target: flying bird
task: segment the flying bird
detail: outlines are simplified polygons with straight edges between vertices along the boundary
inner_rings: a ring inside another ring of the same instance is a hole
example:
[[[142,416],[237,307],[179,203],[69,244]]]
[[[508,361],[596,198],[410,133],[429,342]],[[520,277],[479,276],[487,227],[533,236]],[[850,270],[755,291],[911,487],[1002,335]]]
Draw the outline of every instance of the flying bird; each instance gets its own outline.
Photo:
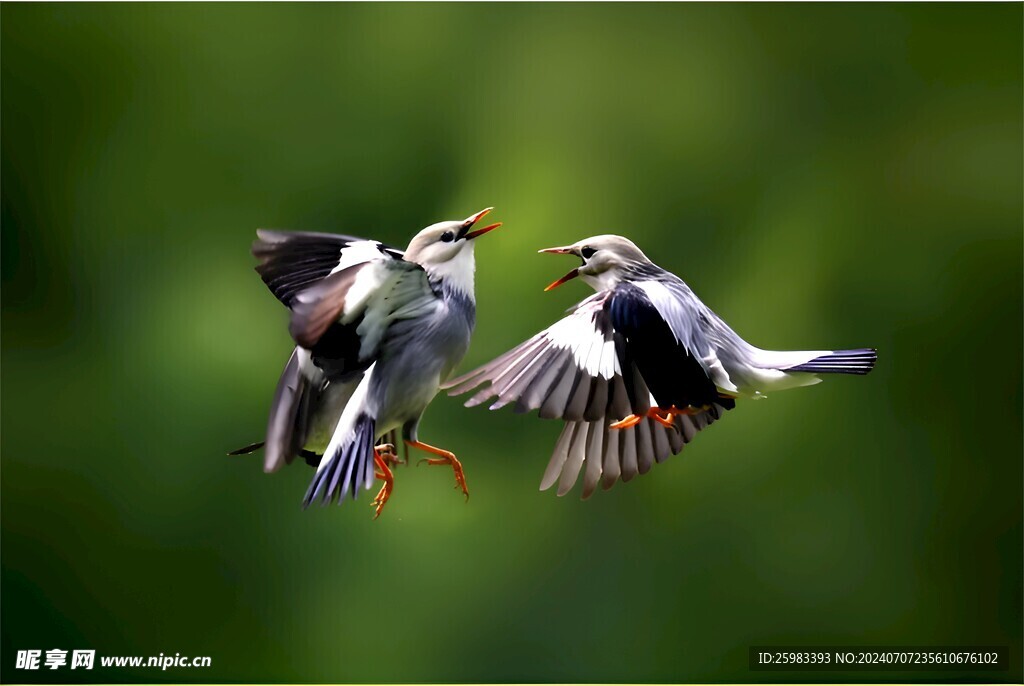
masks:
[[[332,234],[259,230],[252,251],[260,264],[255,268],[271,291],[290,311],[289,330],[296,345],[279,380],[271,407],[265,440],[231,453],[244,454],[265,446],[264,471],[273,472],[300,456],[317,470],[304,497],[304,506],[355,497],[360,489],[370,489],[376,477],[384,482],[372,504],[377,517],[392,493],[394,480],[390,465],[397,461],[394,445],[377,443],[384,437],[399,429],[407,446],[431,453],[428,464],[452,466],[457,486],[469,497],[462,465],[453,453],[419,441],[418,429],[423,412],[467,351],[475,321],[474,274],[474,240],[499,227],[500,223],[473,229],[490,207],[460,221],[438,222],[418,232],[404,252],[372,240]]]
[[[574,307],[569,315],[496,359],[444,385],[451,396],[479,389],[466,403],[469,408],[495,398],[490,410],[514,403],[516,412],[538,411],[542,419],[562,419],[565,423],[541,483],[542,491],[558,483],[558,496],[570,491],[583,471],[583,498],[589,497],[599,485],[607,490],[620,478],[626,482],[679,451],[702,430],[735,407],[736,399],[761,397],[771,392],[818,383],[822,374],[868,374],[878,358],[875,349],[792,351],[763,350],[746,342],[696,296],[682,279],[651,262],[633,242],[618,235],[600,235],[563,247],[544,249],[539,252],[574,255],[583,262],[546,288],[546,292],[578,276],[597,292]]]

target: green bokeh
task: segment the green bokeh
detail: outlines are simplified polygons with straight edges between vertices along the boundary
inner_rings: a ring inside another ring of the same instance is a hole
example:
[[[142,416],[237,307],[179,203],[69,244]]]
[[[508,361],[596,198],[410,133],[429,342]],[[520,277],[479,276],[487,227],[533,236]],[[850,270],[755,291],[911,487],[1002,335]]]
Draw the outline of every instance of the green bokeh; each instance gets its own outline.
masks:
[[[1010,645],[1012,668],[996,680],[1020,681],[1022,654],[1022,5],[403,5],[4,4],[2,8],[2,679],[25,680],[436,682],[493,681],[789,681],[801,675],[747,671],[747,646],[754,644]],[[265,476],[258,458],[226,458],[223,452],[261,437],[270,396],[290,348],[283,310],[258,280],[248,248],[257,226],[364,233],[402,246],[419,227],[491,206],[505,227],[478,245],[478,327],[463,368],[485,361],[553,321],[587,291],[578,282],[546,295],[539,289],[569,266],[535,249],[609,231],[627,234],[758,346],[780,348],[877,346],[881,357],[876,372],[745,403],[653,473],[584,502],[536,490],[559,425],[439,398],[427,412],[421,435],[463,457],[472,494],[466,505],[445,470],[402,468],[385,515],[372,522],[368,496],[338,509],[299,508],[311,472],[301,465]],[[106,655],[211,655],[212,670],[15,672],[14,652],[26,648],[93,648]],[[812,680],[987,679],[985,672],[805,675]]]

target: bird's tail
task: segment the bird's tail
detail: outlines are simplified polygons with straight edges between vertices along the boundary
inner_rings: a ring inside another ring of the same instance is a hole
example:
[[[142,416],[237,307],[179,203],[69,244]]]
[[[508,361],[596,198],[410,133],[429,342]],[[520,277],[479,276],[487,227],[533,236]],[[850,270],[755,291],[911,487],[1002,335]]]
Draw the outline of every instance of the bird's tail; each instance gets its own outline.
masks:
[[[302,369],[309,361],[308,352],[298,347],[293,350],[279,380],[269,414],[265,441],[256,442],[228,453],[233,456],[249,454],[265,447],[264,471],[270,473],[293,461],[296,456],[301,456],[310,466],[316,466],[320,456],[303,448],[307,426],[309,406],[318,392],[320,380],[315,376],[321,373],[314,367],[312,377]]]
[[[804,372],[817,374],[830,373],[865,375],[872,370],[877,360],[877,350],[869,348],[840,350],[815,357],[806,362],[781,370],[788,372]]]
[[[361,488],[370,488],[374,479],[374,445],[376,430],[375,409],[366,402],[373,375],[374,366],[370,365],[344,409],[303,501],[304,508],[318,498],[323,505],[335,500],[340,504],[347,496],[354,499]]]

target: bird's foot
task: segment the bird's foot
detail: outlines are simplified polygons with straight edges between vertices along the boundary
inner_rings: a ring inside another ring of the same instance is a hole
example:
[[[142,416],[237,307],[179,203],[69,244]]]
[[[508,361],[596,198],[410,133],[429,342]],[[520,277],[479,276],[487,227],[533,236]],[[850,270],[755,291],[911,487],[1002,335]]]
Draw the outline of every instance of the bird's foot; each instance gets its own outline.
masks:
[[[390,448],[393,456],[394,447],[389,444],[374,447],[374,458],[376,469],[375,474],[376,478],[384,481],[383,485],[371,504],[375,509],[374,519],[379,517],[384,506],[390,497],[393,489],[393,475],[386,458],[389,453],[383,448]]]
[[[654,420],[666,427],[674,429],[674,417],[681,415],[685,416],[690,415],[695,415],[708,409],[704,408],[687,407],[682,409],[673,406],[669,408],[664,409],[657,407],[652,407],[643,415],[631,414],[621,420],[609,425],[609,428],[617,430],[625,429],[633,427],[646,417]]]
[[[464,473],[461,463],[453,453],[418,441],[407,441],[407,445],[411,447],[420,449],[440,457],[436,458],[425,458],[419,461],[418,464],[425,462],[430,465],[448,465],[452,467],[456,482],[456,488],[461,488],[468,501],[469,494]]]
[[[375,446],[375,451],[390,468],[399,465],[405,465],[407,461],[399,458],[396,448],[392,443],[383,443]]]

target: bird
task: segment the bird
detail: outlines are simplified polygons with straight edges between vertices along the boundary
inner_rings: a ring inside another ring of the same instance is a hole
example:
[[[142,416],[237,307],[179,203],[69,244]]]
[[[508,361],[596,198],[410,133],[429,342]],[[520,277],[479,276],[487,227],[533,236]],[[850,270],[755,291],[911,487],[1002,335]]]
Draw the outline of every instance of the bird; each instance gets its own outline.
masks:
[[[394,489],[392,466],[398,461],[396,447],[382,440],[400,430],[404,444],[432,455],[424,461],[432,465],[449,465],[467,500],[469,493],[462,464],[453,453],[420,441],[418,432],[422,414],[467,351],[475,322],[475,240],[501,226],[501,222],[474,228],[493,208],[486,208],[462,220],[437,222],[417,232],[404,252],[375,240],[337,234],[259,230],[251,251],[258,261],[256,270],[272,293],[289,310],[289,331],[295,345],[277,385],[269,414],[265,439],[228,454],[246,454],[265,447],[264,472],[274,472],[299,457],[317,469],[303,500],[303,505],[355,499],[360,489],[371,489],[375,478],[384,482],[372,503],[378,518]]]
[[[569,493],[583,472],[582,498],[589,498],[599,484],[605,489],[649,471],[653,464],[677,453],[700,432],[735,407],[737,399],[762,398],[769,393],[819,383],[821,374],[867,374],[876,364],[877,350],[870,348],[835,350],[775,351],[751,346],[702,301],[681,278],[653,263],[632,241],[616,234],[592,236],[567,246],[543,249],[538,252],[577,256],[583,263],[546,287],[546,292],[578,277],[597,292],[570,308],[568,315],[499,357],[444,384],[451,396],[476,391],[464,405],[472,407],[494,399],[492,411],[513,403],[516,413],[538,410],[539,417],[565,422],[539,487],[545,491],[558,482],[557,495]]]

